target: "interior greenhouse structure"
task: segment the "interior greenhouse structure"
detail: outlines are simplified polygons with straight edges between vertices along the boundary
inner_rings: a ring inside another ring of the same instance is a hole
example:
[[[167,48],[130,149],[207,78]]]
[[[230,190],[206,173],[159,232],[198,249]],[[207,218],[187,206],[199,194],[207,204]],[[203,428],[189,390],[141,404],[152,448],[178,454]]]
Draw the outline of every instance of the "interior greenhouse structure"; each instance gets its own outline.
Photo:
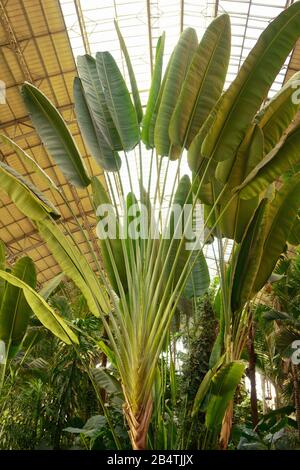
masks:
[[[0,451],[68,450],[135,451],[215,451],[300,450],[300,1],[286,0],[0,0]]]

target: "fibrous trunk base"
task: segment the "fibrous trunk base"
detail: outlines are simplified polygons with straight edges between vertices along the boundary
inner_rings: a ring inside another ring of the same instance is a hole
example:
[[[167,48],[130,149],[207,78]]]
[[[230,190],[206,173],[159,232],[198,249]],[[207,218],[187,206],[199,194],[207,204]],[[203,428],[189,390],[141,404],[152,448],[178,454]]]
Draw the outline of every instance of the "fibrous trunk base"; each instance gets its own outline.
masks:
[[[124,411],[129,428],[129,434],[133,450],[145,450],[147,446],[147,435],[152,413],[152,401],[153,400],[149,399],[146,405],[140,409],[138,413],[133,413],[131,406],[126,402],[124,406]]]
[[[228,446],[228,443],[230,438],[232,426],[233,416],[233,401],[231,401],[227,409],[223,419],[219,442],[221,450],[226,450]]]

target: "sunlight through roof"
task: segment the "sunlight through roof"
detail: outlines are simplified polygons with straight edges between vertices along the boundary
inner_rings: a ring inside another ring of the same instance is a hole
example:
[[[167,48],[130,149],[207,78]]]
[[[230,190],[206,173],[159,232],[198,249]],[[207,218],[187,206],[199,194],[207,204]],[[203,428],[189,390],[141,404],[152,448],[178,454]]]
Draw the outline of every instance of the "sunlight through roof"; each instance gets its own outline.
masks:
[[[128,74],[121,53],[117,36],[114,26],[114,19],[117,19],[128,48],[139,87],[143,106],[146,105],[151,79],[151,71],[155,55],[155,46],[160,35],[165,31],[166,35],[165,57],[164,66],[165,66],[181,31],[188,26],[195,28],[200,39],[212,19],[219,14],[227,13],[231,16],[232,38],[231,57],[225,87],[229,86],[261,33],[272,19],[279,15],[291,2],[284,0],[261,1],[247,0],[152,0],[145,1],[135,0],[103,0],[99,3],[92,0],[60,0],[68,33],[75,58],[85,53],[95,55],[97,51],[110,50],[128,81]],[[281,87],[284,81],[290,57],[288,57],[270,90],[269,97],[273,96]],[[211,271],[216,271],[215,256],[218,248],[215,243],[206,247],[206,256]],[[124,163],[121,171],[125,192],[131,190],[127,167]],[[150,152],[143,150],[145,162],[144,177],[146,181],[150,173]],[[168,180],[173,181],[176,175],[177,162],[169,162]],[[127,156],[131,171],[133,166],[138,167],[137,157],[138,153],[133,151]],[[181,175],[190,172],[185,159],[180,168]],[[226,258],[231,254],[232,242],[228,241],[225,246]],[[156,181],[156,161],[152,163],[152,180]],[[138,185],[138,170],[133,177],[133,187]],[[166,191],[164,198],[167,207],[170,194]],[[110,185],[117,190],[112,180]],[[156,191],[153,184],[151,192]]]

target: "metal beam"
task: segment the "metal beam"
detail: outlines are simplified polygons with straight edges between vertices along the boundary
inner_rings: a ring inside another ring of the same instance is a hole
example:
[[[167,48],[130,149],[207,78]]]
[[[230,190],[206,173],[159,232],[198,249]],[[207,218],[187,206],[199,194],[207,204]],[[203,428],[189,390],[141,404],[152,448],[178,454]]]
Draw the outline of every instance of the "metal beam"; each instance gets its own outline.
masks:
[[[24,115],[26,116],[22,116],[19,118],[8,121],[2,122],[0,125],[0,129],[2,129],[15,125],[19,124],[23,124],[27,122],[28,120],[30,123],[30,119],[29,115]],[[74,109],[74,104],[72,103],[69,104],[57,107],[57,109],[61,112],[63,112],[69,110]],[[26,136],[27,135],[23,136],[26,137]]]
[[[149,50],[150,58],[151,76],[152,76],[154,64],[153,57],[153,44],[152,35],[151,16],[151,4],[150,0],[147,0],[147,16],[148,34]]]
[[[19,243],[28,238],[34,237],[34,236],[38,234],[38,230],[36,229],[30,232],[24,233],[22,236],[16,237],[10,241],[4,242],[7,246],[10,246],[16,243]],[[73,215],[69,217],[61,220],[64,223],[71,223],[75,220],[74,219]],[[94,210],[90,210],[85,212],[86,216],[93,215],[95,214]],[[81,217],[80,211],[78,214],[76,214],[77,217]]]
[[[283,83],[285,83],[287,80],[287,75],[289,70],[291,70],[295,72],[299,71],[291,66],[295,52],[300,48],[300,42],[298,41],[295,46],[291,54],[290,58],[286,71]],[[286,0],[286,4],[285,7],[286,9],[294,3],[294,0]]]
[[[218,15],[219,4],[219,0],[215,0],[215,9],[214,16],[217,17]]]
[[[98,243],[97,242],[96,237],[88,220],[87,215],[82,205],[81,200],[76,189],[71,186],[70,188],[75,202],[76,202],[83,222],[83,228],[87,230],[89,237],[91,243],[95,252],[98,256],[98,259],[101,259],[101,255]],[[88,193],[88,188],[87,191]]]
[[[29,38],[28,36],[20,39],[18,39],[18,43],[21,44],[26,43],[32,39],[31,35]],[[42,34],[36,33],[35,36],[38,39],[44,38],[49,36],[49,35],[48,31],[47,33],[40,33]],[[65,33],[65,27],[64,29],[60,29],[53,31],[52,30],[52,34],[58,34]],[[0,44],[1,49],[3,47],[9,47],[11,46],[10,42],[7,42]]]
[[[31,73],[28,67],[22,51],[16,36],[11,26],[10,21],[7,14],[6,9],[2,0],[0,0],[0,21],[5,31],[8,43],[17,56],[20,67],[24,76],[24,79],[28,81],[33,82],[33,78]]]
[[[13,240],[9,242],[4,242],[7,248],[11,252],[7,259],[10,261],[14,260],[20,254],[24,254],[36,249],[47,244],[45,242],[43,239],[38,240],[35,236],[39,234],[37,230],[33,230],[33,231],[26,233],[22,236],[18,237]],[[87,229],[90,236],[91,232],[91,228],[93,225],[88,222],[87,216],[91,214],[95,215],[93,210],[85,211],[85,217]],[[19,243],[20,243],[26,239],[27,241],[29,238],[36,242],[26,247],[17,247],[13,245]],[[66,233],[70,232],[72,235],[81,231],[80,227],[76,223],[74,228],[69,228]],[[62,221],[63,223],[62,228],[65,223],[73,223],[73,217],[70,217]],[[82,219],[82,214],[77,215]],[[86,241],[83,241],[82,244],[86,245]],[[49,250],[49,256],[53,256]],[[99,253],[97,249],[97,253],[99,257]],[[95,236],[94,241],[96,244]]]
[[[249,0],[249,2],[247,16],[244,29],[244,33],[242,42],[241,51],[239,59],[238,70],[240,70],[241,65],[242,61],[242,57],[244,49],[246,37],[248,25],[249,23],[251,7],[252,7],[252,0]]]
[[[85,52],[88,54],[91,54],[91,52],[86,26],[82,9],[81,2],[80,0],[74,0],[74,3],[78,20],[82,38],[84,45]]]
[[[183,31],[184,25],[184,12],[185,0],[181,0],[180,5],[181,3],[180,10],[180,33],[184,32]]]

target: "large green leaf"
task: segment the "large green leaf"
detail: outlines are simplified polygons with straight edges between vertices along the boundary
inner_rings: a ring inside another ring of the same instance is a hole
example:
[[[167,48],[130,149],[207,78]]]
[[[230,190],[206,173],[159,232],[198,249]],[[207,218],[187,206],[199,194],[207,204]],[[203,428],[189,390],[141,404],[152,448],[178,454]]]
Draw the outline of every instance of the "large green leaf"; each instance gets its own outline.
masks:
[[[46,218],[50,215],[52,218],[56,219],[60,218],[60,214],[52,204],[52,203],[45,198],[36,188],[16,171],[4,163],[0,161],[0,185],[2,190],[4,190],[16,205],[21,212],[33,220],[41,220]]]
[[[240,187],[239,197],[243,199],[248,199],[255,196],[265,190],[269,185],[271,183],[288,170],[300,163],[300,154],[299,150],[300,142],[300,127],[298,126],[295,130],[290,133],[284,143],[278,148],[276,148],[267,155],[251,172],[244,181]]]
[[[15,287],[22,290],[26,301],[30,307],[42,324],[54,334],[67,344],[71,344],[73,343],[78,344],[78,340],[76,336],[73,332],[59,315],[55,313],[42,297],[27,284],[25,282],[14,275],[4,271],[0,271],[0,276]]]
[[[188,175],[184,175],[180,180],[174,196],[170,213],[168,225],[166,229],[170,239],[169,246],[173,238],[172,248],[172,252],[174,254],[170,256],[171,265],[175,258],[178,247],[180,243],[181,236],[181,232],[183,227],[184,221],[184,204],[192,204],[191,182]]]
[[[79,127],[85,142],[91,154],[102,168],[107,171],[118,171],[121,166],[121,160],[118,154],[107,141],[100,127],[98,127],[96,119],[91,111],[90,111],[85,93],[81,81],[78,77],[75,77],[73,89],[74,93],[75,111]]]
[[[101,340],[97,342],[97,345],[99,348],[105,355],[108,359],[112,365],[113,367],[117,367],[116,355],[115,354],[113,350],[102,340]]]
[[[158,154],[164,156],[169,154],[170,147],[169,130],[169,124],[179,96],[181,91],[181,88],[187,73],[193,55],[196,50],[198,41],[195,30],[191,28],[187,28],[181,35],[172,55],[169,68],[161,98],[161,100],[155,125],[154,136],[154,142]]]
[[[211,157],[217,161],[233,158],[243,138],[248,127],[264,99],[266,98],[269,89],[298,38],[300,33],[300,3],[297,2],[281,13],[265,30],[245,61],[238,75],[225,94],[213,125],[203,143],[202,152],[205,157]]]
[[[276,347],[282,357],[291,359],[291,357],[295,351],[295,348],[293,348],[293,343],[296,341],[300,341],[300,329],[292,325],[288,325],[278,330],[275,337]]]
[[[268,210],[268,221],[267,232],[264,243],[263,254],[257,272],[254,284],[254,293],[258,292],[268,280],[275,266],[280,255],[284,250],[288,238],[296,218],[300,204],[300,173],[297,173],[284,184],[276,194],[274,198],[269,205]]]
[[[85,55],[77,57],[77,65],[79,74],[82,84],[87,105],[95,125],[96,132],[100,134],[99,140],[104,144],[103,140],[105,141],[107,146],[112,150],[122,150],[122,145],[119,134],[117,130],[107,105],[103,88],[103,86],[100,80],[97,69],[96,60],[86,53]],[[109,151],[105,147],[105,153]]]
[[[125,236],[125,242],[127,257],[131,272],[137,269],[136,264],[137,256],[140,250],[140,240],[134,236],[139,229],[135,222],[138,220],[139,214],[141,214],[140,209],[137,198],[133,192],[129,192],[126,196],[126,201],[124,219],[123,226],[123,232]]]
[[[128,71],[133,99],[136,111],[137,117],[139,124],[142,120],[143,116],[143,112],[139,93],[135,75],[127,48],[123,37],[117,22],[115,19],[114,22],[118,37],[121,49],[125,59],[126,64]]]
[[[198,413],[202,403],[210,388],[212,379],[215,373],[212,369],[209,369],[207,373],[205,375],[197,391],[194,401],[192,413],[192,417],[193,417]]]
[[[106,390],[107,393],[112,394],[122,394],[122,388],[119,382],[107,369],[99,368],[95,368],[93,371],[93,375],[98,386],[102,389]]]
[[[61,273],[57,275],[45,284],[39,292],[40,297],[41,295],[46,301],[50,296],[58,287],[61,283],[65,276],[65,274],[63,273]]]
[[[159,37],[156,48],[155,63],[152,78],[147,105],[144,117],[142,123],[142,131],[141,136],[143,141],[147,148],[153,147],[149,137],[150,123],[152,118],[159,94],[161,86],[162,71],[163,63],[163,59],[165,40],[165,32],[163,35]]]
[[[83,436],[92,440],[97,438],[100,432],[101,428],[105,427],[106,425],[106,417],[102,415],[95,415],[88,419],[84,426],[82,428],[70,427],[65,428],[63,431],[76,434],[80,434]]]
[[[209,130],[213,124],[222,101],[224,95],[222,95],[215,105],[214,107],[194,138],[189,147],[187,157],[188,162],[190,169],[196,173],[201,178],[209,162],[209,167],[213,173],[217,164],[217,163],[204,157],[201,151],[202,145]],[[209,179],[210,173],[207,176]]]
[[[255,211],[259,203],[259,198],[255,196],[246,201],[239,198],[237,194],[233,194],[233,189],[240,185],[246,176],[251,170],[263,157],[263,153],[264,141],[262,131],[257,124],[249,128],[243,141],[238,150],[234,161],[226,160],[218,163],[216,170],[216,177],[221,184],[220,189],[226,184],[226,189],[223,193],[220,199],[220,213],[223,214],[219,222],[219,228],[224,237],[240,242]]]
[[[172,144],[182,147],[184,145],[188,148],[191,142],[202,126],[222,93],[229,61],[231,37],[230,30],[230,19],[228,15],[224,14],[215,19],[208,27],[194,55],[189,69],[185,79],[173,114],[171,120],[169,130],[169,136]]]
[[[98,52],[96,55],[97,70],[103,89],[107,106],[119,135],[124,150],[127,151],[133,149],[137,144],[139,140],[139,128],[137,119],[137,115],[124,79],[112,55],[108,52]]]
[[[31,171],[33,171],[46,186],[47,188],[51,188],[55,190],[55,191],[59,191],[58,187],[53,181],[36,162],[35,160],[31,158],[28,154],[9,138],[1,133],[0,135],[0,140],[5,144],[9,146],[18,156],[22,162],[25,166],[27,168]]]
[[[199,387],[195,397],[191,416],[193,417],[198,413],[202,403],[204,400],[210,388],[213,377],[214,377],[218,370],[221,366],[224,360],[224,354],[216,363],[205,375]]]
[[[214,204],[215,196],[218,192],[219,191],[215,191],[220,185],[218,181],[212,175],[210,182],[204,183],[203,180],[201,184],[201,177],[195,176],[195,173],[193,176],[193,192],[198,199],[205,204],[213,206]]]
[[[174,271],[174,283],[176,284],[187,264],[192,267],[192,271],[186,280],[185,286],[183,290],[183,296],[188,299],[201,296],[209,287],[210,279],[208,268],[204,255],[197,247],[192,247],[193,241],[186,239],[181,247]],[[192,208],[192,201],[191,182],[188,176],[184,175],[180,180],[175,194],[167,228],[167,232],[170,238],[166,243],[164,249],[163,260],[172,244],[168,259],[169,269],[172,271],[181,241],[181,230],[187,228],[188,216],[188,211],[184,210],[188,207],[184,205],[189,203]],[[192,215],[190,218],[191,226],[192,227]]]
[[[268,320],[269,321],[275,321],[273,320],[280,321],[293,321],[293,317],[287,313],[285,312],[275,310],[271,309],[273,310],[268,310],[262,315],[264,319]]]
[[[260,127],[256,124],[249,127],[243,140],[237,151],[235,158],[232,160],[225,160],[217,164],[215,175],[218,180],[223,184],[227,183],[228,188],[233,189],[240,185],[251,171],[260,163],[263,158],[264,144],[264,136]]]
[[[218,429],[221,425],[226,410],[230,402],[233,398],[237,387],[243,375],[245,368],[245,364],[240,361],[235,361],[223,366],[212,379],[211,394],[206,412],[206,416],[205,421],[206,427],[210,430]]]
[[[54,224],[50,220],[37,223],[39,233],[46,242],[51,252],[63,271],[75,284],[81,291],[86,300],[91,313],[98,317],[100,316],[100,306],[104,313],[109,311],[109,305],[107,297],[103,287],[100,283],[87,260],[71,240]]]
[[[300,173],[297,173],[286,182],[276,193],[275,197],[270,202],[266,199],[262,201],[242,241],[238,255],[234,274],[231,303],[233,311],[241,309],[265,284],[273,271],[277,261],[280,255],[283,251],[295,221],[300,203]]]
[[[268,220],[266,208],[268,202],[265,198],[260,204],[242,241],[241,246],[236,248],[238,252],[233,281],[231,299],[231,305],[233,312],[240,310],[251,297],[253,289],[253,285],[257,272],[258,267],[263,254],[263,244],[265,239],[266,229]]]
[[[220,232],[224,238],[228,238],[234,240],[238,243],[240,243],[249,224],[259,203],[258,197],[255,197],[248,200],[242,200],[235,196],[232,200],[229,192],[222,198],[222,202],[219,206],[219,214],[223,213],[219,220],[218,225]]]
[[[287,241],[291,244],[296,246],[300,244],[300,219],[298,215],[295,220],[290,233]]]
[[[99,207],[104,204],[109,206],[109,215],[107,211],[107,215],[114,226],[116,231],[116,238],[99,239],[100,248],[104,266],[112,286],[116,293],[120,294],[116,274],[118,277],[126,293],[127,289],[127,280],[125,263],[122,242],[119,237],[120,228],[112,205],[109,196],[102,185],[98,178],[94,177],[91,180],[93,196],[93,201],[96,212]],[[97,216],[98,221],[101,219],[99,212]]]
[[[8,282],[6,285],[0,310],[0,339],[4,341],[6,345],[8,356],[12,355],[16,352],[24,337],[28,325],[31,309],[26,300],[22,289]],[[35,266],[31,258],[25,257],[17,261],[12,270],[12,275],[21,280],[34,289],[36,285],[36,273]],[[1,277],[1,280],[6,280],[5,278]]]
[[[299,107],[299,103],[297,99],[300,78],[300,72],[296,72],[291,78],[267,104],[263,108],[257,116],[256,120],[263,132],[264,136],[264,153],[266,154],[270,152],[279,141],[285,131],[292,121]],[[297,93],[295,97],[292,96]]]
[[[164,90],[172,61],[172,56],[173,58],[174,50],[170,57],[163,77],[159,91],[151,117],[150,117],[148,133],[148,147],[153,149],[155,145],[154,142],[155,129],[158,113],[160,106]]]
[[[74,185],[80,187],[85,187],[89,185],[90,181],[86,168],[77,146],[66,124],[61,115],[58,111],[45,95],[33,85],[26,82],[22,87],[22,95],[32,121],[43,143],[55,162],[60,168],[67,180]]]
[[[190,299],[199,297],[204,294],[207,290],[210,284],[210,278],[209,271],[205,257],[203,253],[198,250],[194,250],[194,251],[189,262],[190,265],[194,264],[192,271],[188,278],[183,291],[183,297]],[[190,252],[186,252],[186,257],[189,256]],[[197,258],[195,262],[196,256]]]

